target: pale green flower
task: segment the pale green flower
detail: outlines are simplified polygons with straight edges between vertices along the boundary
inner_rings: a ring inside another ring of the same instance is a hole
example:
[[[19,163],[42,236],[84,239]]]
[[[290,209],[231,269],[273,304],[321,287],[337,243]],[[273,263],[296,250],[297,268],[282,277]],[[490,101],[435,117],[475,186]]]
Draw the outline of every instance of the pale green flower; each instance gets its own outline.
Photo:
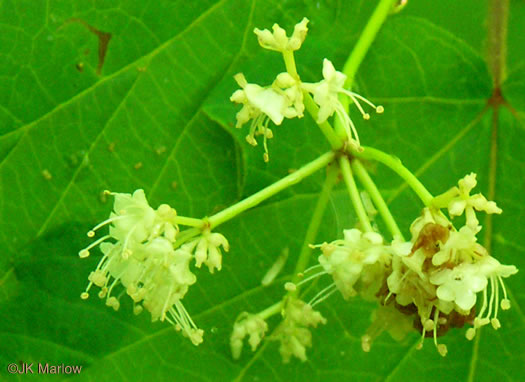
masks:
[[[190,252],[194,252],[196,268],[200,268],[204,263],[208,268],[211,274],[216,269],[220,271],[222,268],[222,257],[221,246],[227,253],[229,250],[229,244],[226,238],[222,234],[216,233],[212,233],[209,231],[204,231],[200,237],[185,245]]]
[[[364,111],[360,103],[361,100],[366,103],[376,110],[377,113],[382,113],[384,109],[380,106],[375,105],[365,98],[356,93],[344,89],[344,85],[347,78],[345,74],[336,70],[331,61],[325,58],[323,61],[323,67],[322,71],[324,79],[317,83],[302,83],[302,88],[312,94],[315,102],[319,105],[319,112],[317,118],[317,123],[323,123],[335,113],[343,124],[348,137],[349,141],[356,149],[360,149],[360,143],[358,134],[355,126],[339,99],[340,94],[346,95],[356,106],[362,115],[364,119],[369,119],[370,115]]]
[[[487,278],[479,272],[479,267],[471,263],[462,263],[451,269],[446,268],[434,273],[430,278],[430,282],[438,287],[436,293],[437,297],[442,300],[448,302],[453,302],[459,306],[463,311],[470,311],[476,302],[476,294],[486,288],[487,284]]]
[[[230,343],[233,359],[239,359],[242,351],[243,343],[243,339],[248,336],[249,337],[248,342],[250,345],[252,351],[255,351],[258,346],[259,345],[268,329],[268,326],[264,319],[256,314],[250,314],[244,311],[238,318],[234,324],[232,333],[230,337]]]
[[[365,266],[374,264],[387,255],[387,251],[384,246],[382,237],[380,234],[373,232],[364,233],[357,229],[344,230],[344,240],[337,240],[329,244],[324,244],[320,247],[323,253],[318,259],[326,273],[331,275],[337,287],[345,299],[356,295],[357,293],[354,286],[359,279]]]
[[[476,264],[480,275],[488,278],[491,291],[489,298],[488,293],[488,285],[483,290],[483,301],[482,306],[474,320],[474,327],[469,329],[465,335],[470,340],[474,337],[477,329],[490,323],[495,330],[501,327],[498,317],[499,306],[504,310],[510,309],[511,305],[508,298],[503,278],[506,278],[517,273],[518,269],[512,265],[503,265],[497,260],[490,256],[483,256]],[[503,293],[503,298],[500,298],[500,286]]]
[[[288,38],[286,34],[286,31],[277,24],[274,24],[272,28],[273,32],[272,32],[267,29],[261,30],[256,27],[253,32],[257,35],[259,43],[262,48],[282,52],[299,50],[306,37],[308,29],[307,25],[309,21],[306,17],[301,22],[295,25],[293,35]]]
[[[466,217],[466,223],[473,231],[478,232],[480,229],[478,220],[474,211],[484,211],[489,214],[501,214],[502,210],[493,201],[489,201],[480,193],[471,196],[470,193],[477,184],[475,173],[470,173],[458,182],[458,187],[454,187],[433,199],[433,205],[439,208],[447,208],[451,217],[462,215],[465,211]]]
[[[152,321],[169,321],[196,345],[202,342],[203,331],[196,326],[182,303],[183,299],[189,288],[198,280],[190,269],[190,263],[196,256],[192,252],[201,241],[206,245],[199,251],[199,264],[204,263],[212,270],[221,268],[221,254],[217,247],[222,246],[227,249],[227,242],[223,235],[206,232],[192,243],[183,244],[180,248],[174,250],[178,229],[175,223],[176,211],[164,203],[156,210],[150,207],[142,190],[137,190],[132,195],[115,193],[114,211],[108,219],[87,233],[89,237],[94,237],[95,231],[108,224],[110,232],[79,252],[80,257],[87,257],[91,248],[99,245],[103,255],[96,269],[88,276],[89,284],[81,296],[84,300],[88,298],[90,288],[94,285],[101,288],[98,294],[100,298],[105,298],[106,304],[116,310],[120,307],[119,297],[113,295],[115,288],[123,290],[131,297],[134,303],[133,312],[139,314],[144,308],[151,313]],[[116,242],[109,242],[112,238]]]
[[[293,356],[299,359],[303,362],[307,360],[306,351],[306,347],[311,347],[312,336],[308,327],[317,327],[318,324],[325,324],[326,320],[319,312],[314,310],[311,306],[298,299],[292,299],[287,302],[284,314],[284,319],[280,326],[276,329],[275,333],[272,339],[280,341],[280,346],[279,350],[284,363],[288,363]]]

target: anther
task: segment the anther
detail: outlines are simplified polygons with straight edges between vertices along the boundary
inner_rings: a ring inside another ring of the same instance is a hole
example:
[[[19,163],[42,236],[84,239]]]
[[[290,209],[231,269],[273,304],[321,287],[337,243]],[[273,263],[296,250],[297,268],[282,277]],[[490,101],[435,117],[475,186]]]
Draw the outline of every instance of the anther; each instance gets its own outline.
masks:
[[[466,337],[469,341],[473,339],[475,337],[476,331],[474,328],[469,328],[466,332]]]
[[[439,344],[437,347],[437,349],[440,355],[444,357],[446,356],[448,351],[447,346],[443,344]]]

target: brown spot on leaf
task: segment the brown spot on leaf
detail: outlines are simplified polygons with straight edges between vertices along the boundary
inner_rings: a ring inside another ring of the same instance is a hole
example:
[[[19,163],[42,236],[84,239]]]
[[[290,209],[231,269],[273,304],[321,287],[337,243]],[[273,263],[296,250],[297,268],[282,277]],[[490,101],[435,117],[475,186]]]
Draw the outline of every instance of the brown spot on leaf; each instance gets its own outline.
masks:
[[[109,152],[114,152],[115,150],[115,144],[116,146],[115,142],[111,142],[110,144],[109,142],[108,148],[107,146]]]
[[[171,184],[170,183],[172,189],[175,190],[177,189],[178,185],[179,184],[175,181],[172,181]]]
[[[105,59],[109,43],[111,39],[112,35],[111,33],[102,31],[94,27],[83,20],[78,18],[71,18],[65,22],[62,26],[72,23],[76,23],[80,24],[86,28],[90,32],[97,36],[98,40],[98,56],[97,75],[100,75]],[[88,54],[90,50],[85,50],[84,54]]]
[[[75,65],[76,69],[80,72],[83,72],[84,68],[84,63],[82,62],[80,62]]]
[[[142,168],[143,167],[143,163],[142,162],[138,162],[134,165],[134,169],[138,170]]]

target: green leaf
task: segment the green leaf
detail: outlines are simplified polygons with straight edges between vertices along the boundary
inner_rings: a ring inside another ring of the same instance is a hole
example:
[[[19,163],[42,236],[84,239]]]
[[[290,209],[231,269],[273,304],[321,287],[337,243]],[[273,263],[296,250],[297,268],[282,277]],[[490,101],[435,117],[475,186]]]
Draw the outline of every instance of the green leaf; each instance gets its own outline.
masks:
[[[113,202],[102,191],[129,192],[143,187],[152,206],[169,202],[180,214],[197,218],[211,215],[274,182],[330,149],[310,116],[273,127],[274,138],[269,141],[270,163],[263,163],[261,146],[253,148],[245,142],[246,128],[234,129],[237,108],[228,99],[237,86],[231,76],[242,71],[250,82],[267,83],[285,69],[280,56],[259,47],[252,28],[270,28],[275,21],[288,30],[305,15],[310,19],[308,38],[295,57],[302,80],[319,81],[325,56],[340,70],[376,5],[369,1],[205,1],[142,2],[134,0],[88,2],[9,0],[0,3],[0,238],[0,361],[3,377],[10,362],[83,365],[77,380],[313,381],[352,380],[374,381],[437,380],[484,381],[522,379],[525,294],[520,273],[505,282],[513,304],[511,311],[500,312],[501,330],[483,329],[473,342],[465,340],[465,329],[453,329],[439,340],[450,349],[447,358],[440,357],[429,339],[422,350],[415,350],[420,336],[415,331],[399,344],[384,333],[374,342],[370,354],[361,351],[360,338],[368,328],[374,304],[357,299],[346,303],[338,293],[317,306],[329,323],[313,330],[313,344],[306,363],[295,360],[283,365],[276,342],[266,341],[254,354],[246,347],[239,362],[231,358],[228,338],[237,315],[243,311],[258,312],[279,300],[284,295],[283,284],[291,277],[325,175],[322,171],[218,228],[230,241],[231,251],[224,255],[222,271],[211,275],[203,269],[183,302],[197,324],[206,331],[203,344],[196,348],[166,323],[151,323],[147,313],[134,317],[130,300],[123,295],[121,308],[116,313],[95,297],[83,302],[79,297],[99,259],[98,254],[82,261],[76,254],[90,242],[85,232],[108,216]],[[365,122],[352,110],[362,142],[398,156],[434,194],[442,193],[471,171],[478,173],[479,191],[487,195],[495,185],[495,199],[505,212],[492,218],[492,232],[481,239],[501,262],[524,268],[524,163],[525,74],[522,48],[523,5],[511,0],[506,80],[501,87],[505,103],[487,105],[494,92],[485,47],[487,9],[474,2],[438,2],[416,2],[387,20],[357,73],[355,90],[385,107],[385,113]],[[404,234],[423,206],[400,179],[382,165],[367,164]],[[334,240],[357,222],[345,190],[339,184],[332,194],[315,243]],[[260,280],[286,247],[290,255],[279,277],[265,288]],[[66,380],[74,376],[63,374],[58,377],[40,375],[41,379]],[[280,320],[275,316],[268,323],[274,329]],[[320,253],[313,251],[312,265]],[[319,286],[330,283],[326,275]]]

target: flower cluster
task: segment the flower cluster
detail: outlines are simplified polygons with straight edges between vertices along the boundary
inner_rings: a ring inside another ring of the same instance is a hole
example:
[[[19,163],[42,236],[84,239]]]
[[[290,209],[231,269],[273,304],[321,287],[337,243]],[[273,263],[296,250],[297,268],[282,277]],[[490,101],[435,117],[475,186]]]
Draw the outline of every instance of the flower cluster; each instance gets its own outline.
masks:
[[[348,97],[351,102],[355,104],[364,119],[369,119],[370,115],[364,111],[360,101],[369,105],[378,113],[383,113],[383,107],[375,105],[363,97],[344,88],[347,76],[336,70],[330,60],[324,58],[322,73],[324,79],[316,83],[310,83],[302,82],[294,69],[278,74],[272,84],[267,87],[249,83],[241,72],[234,77],[241,89],[235,91],[231,96],[230,101],[244,105],[236,116],[238,129],[251,120],[250,130],[245,139],[252,145],[257,145],[256,135],[263,135],[264,155],[265,162],[269,160],[267,144],[267,139],[273,138],[273,132],[268,127],[270,119],[276,126],[280,125],[285,118],[302,118],[305,107],[303,102],[306,94],[313,96],[313,100],[319,107],[316,122],[320,124],[335,114],[342,123],[347,135],[349,144],[356,150],[361,150],[360,143],[356,128],[352,120],[347,113],[339,98],[340,94]],[[295,28],[291,37],[287,37],[285,31],[277,23],[273,27],[273,31],[254,29],[260,44],[263,48],[280,52],[284,55],[285,61],[290,59],[287,55],[300,48],[306,36],[308,19],[304,18]]]
[[[383,243],[383,239],[381,235],[375,232],[370,232],[364,233],[357,229],[344,230],[344,239],[335,241],[329,244],[325,243],[320,246],[322,253],[318,260],[325,272],[331,275],[337,288],[346,300],[358,294],[358,290],[364,293],[375,295],[382,285],[382,280],[386,270],[390,265],[391,256],[388,249]]]
[[[364,233],[356,229],[344,231],[344,239],[320,246],[323,253],[318,260],[324,271],[318,274],[328,273],[345,299],[360,293],[363,297],[379,299],[381,306],[375,315],[373,324],[362,340],[363,349],[369,352],[373,338],[386,329],[396,338],[402,338],[407,331],[409,321],[413,321],[413,326],[422,332],[422,341],[427,336],[432,336],[439,353],[444,356],[447,352],[446,345],[438,344],[437,337],[444,334],[450,327],[463,327],[467,322],[474,325],[466,331],[466,338],[473,339],[477,329],[490,323],[495,330],[501,326],[498,316],[499,307],[506,311],[510,306],[503,280],[517,272],[516,267],[502,264],[490,255],[484,247],[477,242],[476,234],[482,229],[474,211],[484,211],[488,213],[502,213],[494,202],[488,201],[482,194],[468,195],[475,185],[475,174],[471,174],[459,181],[459,185],[434,199],[431,207],[425,208],[421,216],[414,220],[410,228],[412,237],[410,242],[404,242],[397,237],[390,245],[384,244],[381,235],[372,231]],[[457,231],[437,206],[447,207],[451,217],[466,213],[466,224]],[[475,308],[478,292],[483,294],[482,306],[477,315]]]
[[[306,304],[305,302],[295,298],[290,298],[287,302],[286,307],[283,312],[284,317],[283,321],[273,334],[272,339],[280,342],[279,350],[284,362],[288,363],[293,355],[302,361],[306,361],[306,347],[311,347],[312,337],[309,327],[317,327],[318,324],[325,324],[326,320],[319,312],[314,310],[310,304]]]
[[[248,341],[252,350],[254,352],[264,337],[268,329],[268,326],[265,320],[257,314],[251,314],[244,312],[236,319],[230,339],[230,344],[232,355],[234,359],[239,359],[241,355],[243,344],[243,339],[249,335]]]
[[[201,236],[179,246],[177,241],[179,230],[176,211],[166,204],[160,205],[156,210],[149,206],[143,190],[137,190],[132,194],[115,193],[114,209],[109,218],[88,232],[88,237],[94,237],[97,230],[109,224],[109,233],[79,252],[81,258],[88,257],[92,248],[98,245],[103,255],[97,267],[88,277],[89,283],[85,291],[81,295],[82,299],[87,299],[92,285],[100,287],[99,298],[106,298],[106,304],[116,310],[120,307],[119,298],[112,295],[113,291],[120,285],[133,301],[135,314],[139,314],[144,308],[151,313],[152,321],[169,321],[196,345],[202,342],[203,331],[197,327],[183,305],[182,300],[190,287],[197,279],[190,269],[190,262],[194,259],[198,268],[204,263],[208,266],[211,272],[221,268],[221,247],[228,251],[228,244],[224,236],[217,233],[203,232]]]

